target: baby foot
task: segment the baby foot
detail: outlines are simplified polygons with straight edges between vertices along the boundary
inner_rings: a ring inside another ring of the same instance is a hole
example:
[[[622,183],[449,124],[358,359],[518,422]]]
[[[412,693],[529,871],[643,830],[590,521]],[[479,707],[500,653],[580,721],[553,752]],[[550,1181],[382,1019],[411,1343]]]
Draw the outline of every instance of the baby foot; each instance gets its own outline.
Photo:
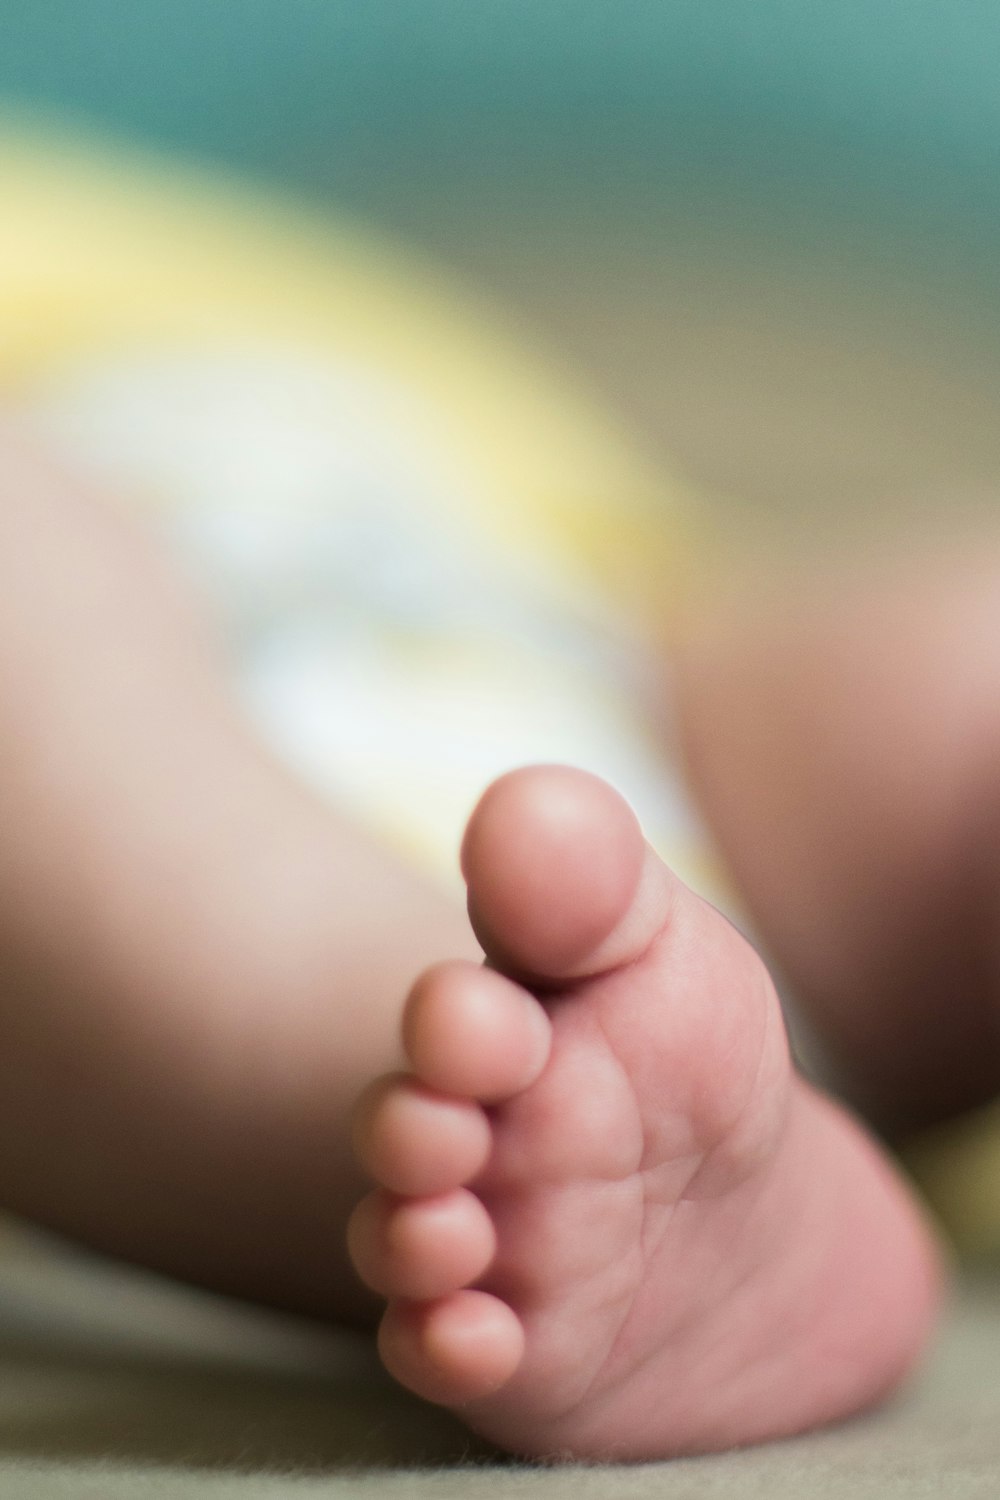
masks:
[[[932,1322],[938,1283],[937,1257],[921,1219],[887,1162],[852,1120],[793,1073],[774,987],[758,957],[722,916],[680,884],[644,843],[632,813],[610,788],[589,775],[557,767],[514,772],[491,786],[470,822],[463,853],[471,918],[491,965],[441,964],[417,981],[404,1016],[404,1041],[412,1072],[377,1081],[358,1106],[355,1143],[362,1163],[377,1183],[350,1223],[349,1247],[360,1277],[389,1300],[379,1337],[389,1372],[421,1396],[456,1408],[475,1430],[520,1454],[641,1459],[722,1448],[800,1430],[859,1410],[892,1390],[917,1357]]]

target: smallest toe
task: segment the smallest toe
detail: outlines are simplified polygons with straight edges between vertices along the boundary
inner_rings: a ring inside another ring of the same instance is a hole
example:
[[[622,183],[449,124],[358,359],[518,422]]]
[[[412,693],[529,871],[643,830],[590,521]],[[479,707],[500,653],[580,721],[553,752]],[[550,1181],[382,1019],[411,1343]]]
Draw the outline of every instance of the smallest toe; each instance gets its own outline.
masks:
[[[525,1343],[523,1327],[515,1312],[497,1297],[475,1290],[463,1290],[431,1302],[392,1302],[386,1311],[378,1335],[379,1353],[388,1371],[403,1385],[426,1400],[449,1406],[458,1406],[493,1395],[513,1376],[523,1358]]]
[[[421,976],[412,989],[403,1017],[403,1042],[409,1060],[421,1082],[446,1094],[466,1097],[487,1104],[496,1104],[529,1087],[544,1070],[551,1044],[551,1025],[541,1004],[519,985],[495,971],[467,962],[457,961],[436,966]]]

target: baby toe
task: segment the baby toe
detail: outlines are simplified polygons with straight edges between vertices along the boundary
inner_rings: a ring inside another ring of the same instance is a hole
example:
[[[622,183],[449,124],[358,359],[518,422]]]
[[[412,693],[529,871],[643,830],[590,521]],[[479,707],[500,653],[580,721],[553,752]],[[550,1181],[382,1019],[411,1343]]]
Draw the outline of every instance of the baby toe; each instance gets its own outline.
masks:
[[[395,1302],[387,1309],[378,1334],[379,1351],[387,1370],[403,1385],[429,1401],[447,1405],[461,1405],[494,1394],[513,1376],[524,1355],[524,1333],[519,1318],[505,1302],[483,1291],[463,1290],[431,1302]]]
[[[494,1104],[528,1088],[544,1070],[551,1044],[551,1027],[544,1009],[525,989],[498,973],[465,961],[441,964],[427,971],[414,985],[403,1018],[403,1041],[409,1059],[419,1079],[435,1090]]]
[[[353,1126],[354,1147],[360,1165],[384,1188],[407,1197],[427,1197],[457,1188],[479,1174],[491,1153],[492,1137],[489,1123],[480,1105],[470,1100],[436,1093],[408,1075],[391,1075],[377,1081],[366,1091],[356,1107]]]
[[[496,1237],[492,1221],[483,1204],[465,1188],[427,1198],[403,1199],[378,1191],[368,1195],[357,1207],[348,1226],[348,1247],[358,1275],[370,1288],[386,1297],[431,1301],[464,1287],[485,1273],[496,1251]]]

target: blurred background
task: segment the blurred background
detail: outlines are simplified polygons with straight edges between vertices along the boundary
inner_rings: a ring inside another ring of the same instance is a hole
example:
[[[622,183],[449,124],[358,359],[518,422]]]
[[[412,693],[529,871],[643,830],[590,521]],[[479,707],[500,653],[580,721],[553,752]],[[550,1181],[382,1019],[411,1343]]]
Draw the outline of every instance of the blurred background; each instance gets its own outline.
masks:
[[[1000,8],[986,0],[619,0],[1,0],[0,108],[207,159],[334,206],[420,248],[495,299],[540,342],[588,374],[626,421],[703,485],[731,520],[793,536],[893,515],[973,513],[995,507],[1000,446],[995,397],[1000,375]]]

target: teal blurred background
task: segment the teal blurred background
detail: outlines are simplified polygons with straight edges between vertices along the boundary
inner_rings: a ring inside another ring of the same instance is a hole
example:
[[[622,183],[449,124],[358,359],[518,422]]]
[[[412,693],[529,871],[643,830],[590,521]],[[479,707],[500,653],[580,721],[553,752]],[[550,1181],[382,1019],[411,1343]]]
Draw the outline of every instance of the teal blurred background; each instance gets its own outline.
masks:
[[[432,253],[491,294],[562,356],[590,373],[647,441],[673,451],[705,484],[741,497],[742,511],[787,517],[837,508],[861,514],[904,494],[915,507],[927,496],[991,496],[1000,464],[994,395],[1000,371],[1000,7],[985,0],[729,0],[109,0],[0,0],[0,103],[214,160],[337,205]]]
[[[848,0],[709,3],[691,0],[259,0],[6,0],[0,86],[9,95],[71,109],[154,141],[193,149],[315,189],[391,221],[421,217],[422,195],[444,191],[525,198],[540,189],[613,201],[639,195],[685,202],[733,192],[808,210],[827,225],[848,216],[905,226],[938,248],[952,240],[948,218],[962,217],[962,246],[972,255],[1000,232],[1000,6],[971,0]]]

